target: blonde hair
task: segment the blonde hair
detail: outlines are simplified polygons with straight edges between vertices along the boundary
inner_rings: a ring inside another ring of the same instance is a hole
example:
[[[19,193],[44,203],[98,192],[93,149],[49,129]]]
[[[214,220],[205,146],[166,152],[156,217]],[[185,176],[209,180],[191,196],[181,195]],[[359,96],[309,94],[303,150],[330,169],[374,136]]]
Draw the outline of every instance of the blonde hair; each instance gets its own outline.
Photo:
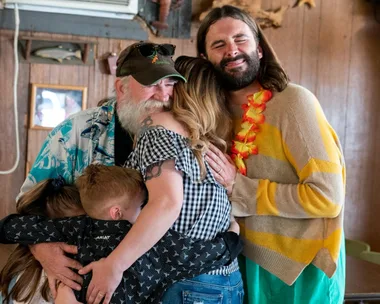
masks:
[[[22,245],[18,245],[14,251],[12,252],[0,274],[0,290],[4,298],[5,303],[9,302],[11,298],[19,302],[29,302],[33,298],[37,291],[40,291],[42,297],[49,302],[49,286],[46,278],[39,289],[42,272],[42,266],[34,257],[27,246]],[[65,184],[63,178],[61,177],[55,179],[48,179],[40,182],[27,192],[23,194],[17,203],[16,208],[17,212],[22,215],[37,215],[56,218],[65,216],[66,210],[82,208],[78,191],[75,186]],[[14,286],[9,290],[11,282],[16,276],[20,276]]]
[[[99,218],[104,218],[104,210],[108,207],[107,202],[113,199],[126,198],[123,202],[127,203],[139,193],[144,190],[146,197],[147,195],[147,191],[142,176],[139,171],[129,168],[114,166],[108,166],[100,164],[90,164],[84,171],[82,175],[77,178],[76,185],[79,189],[82,205],[85,211],[90,217]]]
[[[172,111],[175,118],[182,123],[187,128],[191,142],[191,146],[201,168],[201,174],[203,178],[206,171],[203,159],[203,154],[211,143],[224,152],[227,150],[227,145],[226,140],[229,140],[231,135],[231,119],[225,103],[225,94],[218,82],[213,66],[208,60],[200,58],[184,56],[179,56],[175,62],[175,69],[187,79],[187,83],[181,82],[176,84],[174,93]]]

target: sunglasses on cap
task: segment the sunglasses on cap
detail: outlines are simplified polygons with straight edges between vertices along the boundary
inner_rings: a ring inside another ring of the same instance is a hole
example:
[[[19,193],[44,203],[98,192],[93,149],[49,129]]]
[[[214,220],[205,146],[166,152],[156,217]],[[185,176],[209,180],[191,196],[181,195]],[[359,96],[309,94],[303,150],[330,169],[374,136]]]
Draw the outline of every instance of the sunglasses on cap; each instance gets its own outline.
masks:
[[[176,46],[172,44],[157,44],[147,43],[144,43],[136,45],[132,48],[133,50],[137,48],[142,56],[147,57],[149,57],[156,54],[156,53],[160,54],[164,56],[172,56],[174,55]]]
[[[142,56],[147,57],[153,56],[157,54],[157,53],[164,56],[172,56],[174,55],[176,46],[172,44],[161,44],[145,43],[141,43],[139,44],[133,45],[130,49],[124,56],[124,58],[120,65],[124,64],[124,63],[131,53],[137,48],[139,52]]]

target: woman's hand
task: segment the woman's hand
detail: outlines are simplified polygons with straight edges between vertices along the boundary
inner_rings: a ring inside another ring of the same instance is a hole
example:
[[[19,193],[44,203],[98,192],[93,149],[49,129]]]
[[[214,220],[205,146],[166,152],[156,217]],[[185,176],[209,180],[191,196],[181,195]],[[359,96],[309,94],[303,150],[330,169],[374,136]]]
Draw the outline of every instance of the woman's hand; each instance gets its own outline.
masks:
[[[101,302],[104,297],[103,304],[109,304],[113,294],[116,289],[120,283],[122,279],[123,271],[115,264],[113,264],[109,258],[103,258],[98,261],[90,263],[85,267],[79,270],[79,274],[83,275],[88,273],[92,270],[92,278],[88,288],[86,297],[87,303],[92,304],[97,304]]]
[[[205,158],[211,169],[215,179],[226,188],[228,196],[232,193],[232,189],[236,178],[237,170],[234,163],[230,157],[219,150],[218,148],[211,144],[206,154],[206,158]]]

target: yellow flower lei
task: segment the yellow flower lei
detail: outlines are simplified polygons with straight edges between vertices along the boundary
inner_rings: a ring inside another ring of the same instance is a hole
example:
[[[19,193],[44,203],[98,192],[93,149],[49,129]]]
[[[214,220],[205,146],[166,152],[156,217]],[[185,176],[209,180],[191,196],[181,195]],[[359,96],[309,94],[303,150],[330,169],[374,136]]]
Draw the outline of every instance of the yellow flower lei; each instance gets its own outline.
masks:
[[[239,171],[243,175],[247,175],[247,170],[244,162],[251,154],[258,155],[258,147],[254,143],[256,136],[260,129],[259,125],[265,122],[265,117],[263,113],[266,108],[266,104],[272,97],[272,92],[261,88],[259,92],[252,94],[247,97],[249,103],[242,105],[243,113],[241,129],[235,136],[235,138],[232,142],[231,157],[234,161]]]

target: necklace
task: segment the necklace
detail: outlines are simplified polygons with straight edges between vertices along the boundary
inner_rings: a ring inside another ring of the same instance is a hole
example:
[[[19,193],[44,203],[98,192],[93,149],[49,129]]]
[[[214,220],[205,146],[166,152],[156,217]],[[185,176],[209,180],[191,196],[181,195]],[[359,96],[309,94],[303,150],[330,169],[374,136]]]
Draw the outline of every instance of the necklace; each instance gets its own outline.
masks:
[[[247,172],[246,163],[243,161],[251,155],[258,155],[258,146],[254,143],[257,134],[260,130],[259,125],[265,122],[265,117],[263,113],[266,108],[266,104],[272,97],[272,92],[261,88],[259,92],[252,94],[247,97],[248,101],[247,104],[242,105],[243,112],[242,121],[240,126],[241,128],[232,141],[231,157],[241,174],[246,176]]]

